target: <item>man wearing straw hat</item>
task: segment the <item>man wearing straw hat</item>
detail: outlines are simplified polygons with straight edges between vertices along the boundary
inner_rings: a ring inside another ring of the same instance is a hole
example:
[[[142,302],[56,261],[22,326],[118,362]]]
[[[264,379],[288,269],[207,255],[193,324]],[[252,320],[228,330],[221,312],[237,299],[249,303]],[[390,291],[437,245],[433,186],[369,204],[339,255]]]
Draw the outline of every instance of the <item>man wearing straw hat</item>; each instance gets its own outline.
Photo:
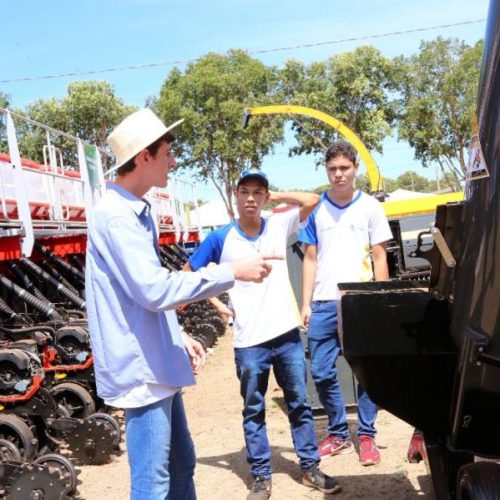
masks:
[[[205,356],[201,345],[181,332],[174,311],[179,305],[216,295],[232,287],[235,280],[261,282],[271,271],[269,260],[278,256],[257,256],[227,264],[201,269],[195,273],[183,272],[173,273],[162,267],[158,255],[157,237],[148,202],[142,198],[151,187],[166,187],[169,173],[176,165],[170,149],[174,136],[172,131],[182,120],[166,127],[150,109],[142,109],[123,120],[107,138],[116,159],[117,181],[109,185],[105,194],[89,215],[86,275],[86,291],[89,328],[92,342],[98,394],[107,404],[125,409],[127,450],[131,474],[131,500],[195,499],[194,481],[195,454],[183,407],[181,388],[194,384],[193,372],[203,367]]]

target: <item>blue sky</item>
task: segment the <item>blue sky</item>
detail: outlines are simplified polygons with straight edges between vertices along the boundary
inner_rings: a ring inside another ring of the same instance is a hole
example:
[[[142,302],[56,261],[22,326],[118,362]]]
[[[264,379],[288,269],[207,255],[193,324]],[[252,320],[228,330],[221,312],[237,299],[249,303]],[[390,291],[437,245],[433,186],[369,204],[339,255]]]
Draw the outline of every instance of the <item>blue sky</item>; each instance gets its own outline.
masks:
[[[223,53],[232,48],[244,48],[267,64],[282,65],[285,60],[293,58],[309,63],[364,44],[375,45],[388,57],[417,53],[421,39],[429,40],[439,36],[460,38],[471,45],[484,36],[485,22],[397,36],[328,44],[262,53],[255,52],[279,48],[321,43],[379,34],[486,19],[488,0],[462,0],[437,2],[433,0],[353,0],[349,2],[334,0],[290,0],[286,2],[255,0],[129,0],[44,1],[24,0],[20,2],[5,2],[2,6],[3,21],[0,41],[0,90],[9,94],[14,107],[22,107],[37,98],[64,97],[68,82],[76,80],[99,79],[112,83],[117,94],[127,103],[142,106],[147,97],[157,94],[166,75],[175,65],[184,68],[183,62],[198,58],[211,51]],[[325,182],[324,171],[315,171],[313,158],[307,157],[288,159],[285,145],[277,148],[275,154],[266,159],[264,167],[272,182],[282,188],[313,188]],[[386,142],[383,156],[374,155],[383,175],[393,178],[409,169],[431,178],[434,172],[419,165],[406,145],[391,139]],[[1,82],[20,78],[69,73],[174,61],[180,62],[135,70],[13,82]],[[217,197],[215,188],[199,184],[198,196],[208,200]]]

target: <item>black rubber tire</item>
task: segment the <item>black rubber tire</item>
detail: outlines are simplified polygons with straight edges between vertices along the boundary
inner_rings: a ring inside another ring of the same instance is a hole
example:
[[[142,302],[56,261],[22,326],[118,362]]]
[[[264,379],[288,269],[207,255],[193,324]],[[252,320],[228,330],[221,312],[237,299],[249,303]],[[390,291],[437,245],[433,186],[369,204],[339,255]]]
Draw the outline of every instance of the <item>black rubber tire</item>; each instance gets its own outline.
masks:
[[[459,472],[457,490],[457,500],[500,500],[500,465],[492,462],[477,462],[462,466]]]
[[[7,462],[21,462],[23,461],[21,453],[15,443],[7,439],[0,439],[0,463]]]
[[[17,415],[9,414],[0,415],[0,439],[5,439],[12,442],[16,446],[20,453],[23,460],[29,461],[36,454],[36,444],[37,442],[33,433],[29,426],[19,417]]]
[[[65,457],[56,453],[50,453],[41,456],[35,460],[35,464],[57,469],[60,479],[64,480],[65,488],[65,493],[69,495],[73,495],[76,493],[77,485],[77,473],[72,463]]]
[[[193,337],[199,339],[203,339],[203,342],[200,341],[205,349],[211,348],[215,344],[217,339],[217,335],[215,327],[208,323],[199,323],[193,332]]]
[[[112,416],[106,413],[102,412],[96,412],[86,418],[86,420],[91,421],[97,421],[102,423],[106,428],[115,433],[113,440],[113,445],[118,449],[121,439],[121,434],[122,434],[119,422]]]
[[[66,382],[56,385],[51,389],[51,393],[57,404],[60,408],[63,416],[77,418],[84,418],[95,412],[95,404],[91,395],[85,388],[78,384],[71,382]]]
[[[219,337],[225,334],[226,330],[226,326],[223,319],[220,316],[216,315],[212,315],[209,320],[209,323],[216,329],[216,333],[217,337]]]

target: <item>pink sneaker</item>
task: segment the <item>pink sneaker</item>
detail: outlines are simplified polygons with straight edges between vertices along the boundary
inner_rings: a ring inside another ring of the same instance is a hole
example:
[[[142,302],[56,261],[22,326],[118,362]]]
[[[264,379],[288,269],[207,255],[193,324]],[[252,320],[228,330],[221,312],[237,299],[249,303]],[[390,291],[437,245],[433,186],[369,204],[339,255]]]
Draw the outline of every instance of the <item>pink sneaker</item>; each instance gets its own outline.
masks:
[[[359,458],[361,465],[365,466],[374,465],[379,463],[381,459],[380,453],[376,445],[375,440],[372,436],[366,435],[359,435],[359,447],[360,453]]]
[[[422,460],[427,460],[427,455],[423,433],[419,430],[415,429],[410,442],[407,454],[407,458],[410,463],[418,463]]]
[[[318,449],[319,454],[321,459],[331,456],[347,454],[351,453],[354,449],[351,439],[344,440],[338,436],[330,435],[320,443]]]

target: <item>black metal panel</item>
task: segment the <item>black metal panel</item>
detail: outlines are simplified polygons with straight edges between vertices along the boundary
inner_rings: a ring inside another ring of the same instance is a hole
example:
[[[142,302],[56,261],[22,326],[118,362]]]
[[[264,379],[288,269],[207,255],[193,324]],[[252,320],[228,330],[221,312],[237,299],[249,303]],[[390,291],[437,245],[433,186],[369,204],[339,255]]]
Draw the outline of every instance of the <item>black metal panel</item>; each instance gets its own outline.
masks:
[[[461,348],[460,360],[454,396],[454,412],[451,444],[458,449],[466,449],[485,456],[500,457],[500,112],[500,0],[491,0],[483,57],[478,108],[479,137],[485,161],[490,173],[489,177],[468,182],[463,220],[462,247],[456,271],[457,280],[455,293],[456,301],[453,312],[452,334]]]
[[[434,300],[428,292],[421,288],[421,283],[405,281],[339,284],[342,293],[340,331],[344,355],[359,380],[375,403],[425,432],[436,433],[449,431],[449,414],[453,377],[456,367],[457,352],[449,332],[449,317],[447,303]]]

